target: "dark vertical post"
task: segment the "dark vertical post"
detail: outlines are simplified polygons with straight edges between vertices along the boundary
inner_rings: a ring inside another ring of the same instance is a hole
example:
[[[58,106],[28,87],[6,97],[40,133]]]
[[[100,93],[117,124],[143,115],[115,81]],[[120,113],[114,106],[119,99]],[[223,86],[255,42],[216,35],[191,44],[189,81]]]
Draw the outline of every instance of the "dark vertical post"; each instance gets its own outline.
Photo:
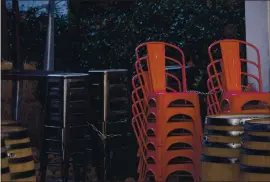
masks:
[[[54,14],[55,4],[55,0],[49,0],[48,11],[48,22],[47,37],[45,50],[44,65],[44,71],[53,71],[54,69]]]
[[[13,33],[12,40],[12,44],[13,42],[12,51],[13,69],[19,70],[23,70],[23,63],[20,58],[20,45],[19,28],[19,24],[20,20],[19,19],[20,17],[19,12],[20,14],[19,9],[18,0],[12,0],[13,19],[12,29]]]
[[[69,65],[69,67],[73,70],[81,72],[82,71],[89,71],[87,70],[81,70],[81,68],[78,63],[79,58],[80,38],[80,23],[81,16],[84,11],[84,8],[81,8],[81,6],[87,6],[88,5],[84,3],[83,5],[80,4],[80,1],[76,1],[72,0],[74,1],[69,1],[69,15],[68,13],[70,23],[69,24],[69,30],[71,46],[68,48],[71,49],[71,50],[69,54],[70,55],[68,59]]]
[[[23,63],[20,58],[20,46],[19,27],[19,17],[20,19],[19,12],[20,14],[19,9],[18,0],[12,0],[13,19],[12,30],[13,31],[12,42],[13,46],[12,47],[12,54],[13,68],[14,70],[18,70],[20,71],[24,69],[23,64]],[[21,99],[22,87],[23,82],[19,80],[15,80],[17,81],[12,81],[12,119],[18,121],[20,120],[19,116],[20,110],[20,103]]]
[[[8,37],[7,20],[7,13],[6,4],[6,0],[2,0],[1,3],[1,33],[1,58],[3,58],[7,60],[8,58]]]

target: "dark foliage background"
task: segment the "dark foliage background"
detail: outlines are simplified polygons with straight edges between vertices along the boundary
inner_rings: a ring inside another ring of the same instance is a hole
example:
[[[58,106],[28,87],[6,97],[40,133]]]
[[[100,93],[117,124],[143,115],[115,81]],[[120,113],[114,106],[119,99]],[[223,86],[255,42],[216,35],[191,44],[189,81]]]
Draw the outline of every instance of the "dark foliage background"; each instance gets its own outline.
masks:
[[[205,68],[208,62],[207,48],[213,41],[225,38],[231,38],[244,39],[245,35],[244,14],[244,0],[219,0],[215,1],[207,0],[203,1],[199,0],[159,0],[151,1],[139,0],[128,5],[122,6],[116,3],[103,7],[96,5],[79,5],[75,8],[71,9],[67,17],[56,12],[55,55],[56,69],[66,71],[86,71],[90,69],[125,68],[133,70],[133,63],[135,62],[134,51],[136,46],[146,41],[165,41],[176,45],[183,49],[188,60],[191,59],[194,65],[194,80],[190,80],[193,84],[193,89],[198,89],[205,92]],[[36,61],[41,69],[43,62],[47,24],[47,18],[45,13],[39,13],[39,8],[31,8],[25,12],[21,12],[20,32],[21,46],[21,58],[25,61]],[[8,20],[9,37],[13,36],[10,30],[12,12],[8,12]],[[10,40],[7,45],[11,48],[13,43]]]

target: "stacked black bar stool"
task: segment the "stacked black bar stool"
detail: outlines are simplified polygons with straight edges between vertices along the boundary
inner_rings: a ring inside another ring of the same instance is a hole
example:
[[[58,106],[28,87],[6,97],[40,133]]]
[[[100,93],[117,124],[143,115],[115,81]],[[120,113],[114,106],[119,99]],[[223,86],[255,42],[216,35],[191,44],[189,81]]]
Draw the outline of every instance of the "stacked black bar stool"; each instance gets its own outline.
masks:
[[[116,171],[123,174],[123,170],[128,167],[120,164],[121,160],[125,160],[123,155],[117,162],[113,162],[114,158],[114,150],[119,149],[129,143],[130,138],[129,135],[132,131],[130,119],[130,106],[128,78],[126,69],[111,69],[109,70],[97,70],[89,71],[90,85],[91,106],[92,116],[91,118],[92,122],[102,137],[96,140],[98,148],[94,152],[93,156],[100,156],[93,158],[99,159],[95,163],[97,170],[98,179],[101,181],[106,181],[108,180],[113,181],[116,175]]]
[[[45,116],[42,133],[42,138],[43,140],[40,155],[40,163],[41,181],[46,181],[46,174],[47,166],[54,165],[61,167],[61,177],[64,182],[68,180],[69,167],[71,163],[69,158],[72,158],[72,164],[75,171],[75,181],[84,181],[87,163],[89,159],[91,150],[85,150],[92,148],[91,129],[89,126],[89,114],[88,74],[72,73],[63,73],[59,74],[51,74],[47,75],[47,90],[46,97]],[[61,160],[54,163],[48,163],[48,154],[59,155]]]

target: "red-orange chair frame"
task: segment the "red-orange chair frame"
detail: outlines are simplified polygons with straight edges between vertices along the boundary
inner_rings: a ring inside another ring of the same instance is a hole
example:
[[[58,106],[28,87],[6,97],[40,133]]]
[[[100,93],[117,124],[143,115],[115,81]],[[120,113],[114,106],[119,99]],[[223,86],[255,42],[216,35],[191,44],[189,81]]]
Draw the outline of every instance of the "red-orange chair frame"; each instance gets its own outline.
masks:
[[[185,100],[191,100],[191,102],[198,106],[199,106],[198,101],[198,97],[196,94],[192,93],[187,93],[185,73],[185,62],[184,55],[183,51],[179,48],[170,44],[165,43],[161,43],[165,45],[170,46],[176,49],[180,52],[182,56],[182,60],[183,64],[180,63],[176,60],[172,58],[165,56],[165,58],[176,63],[181,67],[182,71],[182,80],[183,84],[182,89],[183,92],[179,93],[169,93],[172,98],[168,99],[164,93],[166,93],[166,85],[162,86],[158,85],[157,87],[153,86],[154,81],[153,79],[153,75],[148,79],[144,74],[142,78],[140,77],[139,76],[139,80],[141,84],[145,84],[147,82],[144,80],[148,80],[148,85],[151,87],[147,88],[148,90],[148,100],[152,99],[157,101],[159,98],[163,100],[161,106],[164,110],[163,105],[165,104],[166,109],[167,107],[166,103],[170,103],[170,101],[177,100],[179,99],[179,97]],[[138,50],[139,48],[148,44],[161,44],[159,43],[161,42],[149,42],[151,43],[146,43],[142,44],[136,48],[136,56],[137,60],[135,64],[135,66],[137,74],[141,74],[141,73],[145,72],[142,67],[141,62],[142,60],[146,60],[148,62],[148,55],[140,58],[138,54]],[[199,140],[199,144],[196,145],[200,145],[202,132],[198,132],[194,132],[199,136],[197,140]],[[194,123],[195,125],[194,127],[199,127],[197,125],[201,126],[200,118],[195,118],[194,122],[199,120],[199,123]],[[178,78],[173,75],[168,73],[167,75],[172,77],[177,80],[180,84],[180,80],[178,80]],[[148,72],[154,70],[149,68],[149,63],[148,63],[147,64],[148,68]],[[165,68],[165,61],[164,64],[164,76],[166,75]],[[166,118],[160,118],[162,122],[162,120],[166,121]],[[159,125],[164,124],[166,128],[166,123],[159,123]],[[158,126],[163,129],[165,127],[163,126]],[[161,146],[163,142],[161,140],[160,142]],[[173,90],[171,90],[175,92],[177,91]],[[157,76],[157,73],[154,74]],[[201,127],[200,128],[199,130],[201,130]]]
[[[251,100],[258,100],[263,101],[270,105],[270,94],[262,92],[262,81],[260,59],[259,51],[256,46],[250,43],[239,40],[231,40],[223,40],[217,41],[210,45],[208,49],[208,53],[211,61],[207,68],[208,76],[209,78],[207,82],[208,89],[211,94],[207,95],[208,110],[208,114],[231,113],[266,113],[270,112],[270,109],[259,109],[247,110],[245,111],[241,109],[244,104]],[[233,54],[234,53],[240,52],[239,48],[240,44],[243,44],[254,49],[257,55],[258,64],[253,61],[238,57]],[[242,75],[253,78],[258,84],[258,92],[243,92],[242,89],[249,89],[251,85],[241,85],[241,77]],[[224,58],[218,60],[214,60],[211,50],[218,44],[222,44],[223,48],[222,50],[227,61],[225,65]],[[248,63],[254,65],[258,70],[258,76],[250,73],[242,72],[241,69],[241,63],[243,62]],[[217,72],[216,65],[216,64],[220,63],[222,69],[221,72]],[[213,93],[218,91],[222,91],[222,99]],[[228,46],[233,46],[235,52],[228,52],[233,50]],[[222,106],[227,102],[227,108],[222,108]],[[214,84],[213,79],[216,79],[218,85]],[[214,70],[214,74],[211,74],[210,68]],[[231,64],[226,64],[230,61],[234,63]],[[236,98],[237,102],[234,101]]]

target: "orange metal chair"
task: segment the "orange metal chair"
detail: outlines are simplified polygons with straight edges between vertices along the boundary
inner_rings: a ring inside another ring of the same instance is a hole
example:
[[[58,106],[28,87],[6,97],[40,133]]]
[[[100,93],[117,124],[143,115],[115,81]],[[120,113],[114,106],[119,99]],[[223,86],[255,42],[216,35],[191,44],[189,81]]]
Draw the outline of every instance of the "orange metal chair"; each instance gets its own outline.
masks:
[[[137,114],[137,115],[133,117],[132,121],[132,125],[134,130],[135,135],[137,139],[139,147],[138,153],[139,161],[138,171],[139,175],[139,180],[143,179],[145,175],[147,162],[147,154],[146,139],[147,141],[146,134],[143,132],[142,131],[144,130],[140,123],[141,117],[142,116],[141,114]],[[134,106],[133,108],[132,107],[134,113]]]
[[[173,106],[174,108],[177,104],[180,106],[188,106],[188,102],[192,107],[191,103],[195,108],[196,114],[195,118],[199,116],[199,109],[198,94],[191,92],[187,92],[186,81],[185,65],[184,54],[181,49],[173,45],[161,42],[150,42],[142,44],[136,48],[136,56],[137,60],[135,66],[137,74],[141,74],[143,77],[138,77],[141,84],[147,86],[145,91],[147,99],[149,103],[155,104],[155,97],[161,93],[167,93],[163,95],[165,99],[165,104],[167,103],[169,107]],[[182,85],[178,78],[171,74],[165,72],[165,59],[168,61],[172,61],[178,65],[182,71]],[[181,63],[175,59],[164,55],[165,47],[166,46],[172,47],[181,53],[182,58]],[[165,75],[173,78],[178,81],[179,87],[179,92],[171,88],[166,86]],[[138,51],[142,46],[147,46],[148,52],[148,56],[139,57]],[[143,70],[141,63],[142,60],[146,60],[149,71],[147,72]],[[182,104],[178,103],[184,100],[186,102]],[[168,89],[170,92],[166,92]]]
[[[144,87],[149,107],[147,115],[155,116],[155,124],[150,127],[149,116],[147,119],[148,126],[147,128],[152,130],[156,137],[149,137],[148,138],[149,143],[154,143],[155,150],[155,155],[151,156],[147,155],[157,164],[152,170],[147,169],[153,172],[157,181],[160,180],[164,181],[173,172],[184,169],[194,175],[194,179],[200,180],[195,171],[199,172],[202,131],[200,116],[198,97],[195,93],[188,93],[186,86],[185,61],[183,51],[177,47],[163,42],[151,42],[142,44],[136,48],[136,56],[137,60],[135,64],[136,71],[140,82]],[[165,67],[166,61],[170,61],[179,66],[182,71],[182,79],[181,81],[173,75],[165,72]],[[189,138],[192,149],[175,152],[176,151],[168,151],[169,146],[178,143],[186,143],[187,138]],[[180,122],[177,124],[168,122],[169,119],[180,114],[188,115],[193,120],[192,124],[185,122]],[[165,55],[165,46],[173,48],[181,54],[181,63],[175,59]],[[185,157],[194,161],[194,164],[179,164],[169,165],[168,162],[172,159],[178,157]],[[168,137],[168,133],[177,129],[183,129],[187,130],[192,134],[189,136],[178,136]],[[179,86],[179,92],[166,86],[166,76],[176,79]],[[139,49],[144,46],[147,46],[147,55],[139,58]],[[143,61],[147,64],[143,66]],[[194,171],[190,171],[189,169],[194,169]],[[158,169],[160,165],[162,169]]]
[[[191,92],[187,92],[186,82],[185,61],[184,55],[183,51],[179,48],[173,45],[161,42],[150,42],[139,45],[136,49],[136,56],[137,60],[135,66],[137,74],[141,74],[143,77],[138,77],[142,85],[146,84],[146,96],[149,100],[149,104],[151,103],[155,104],[155,97],[161,93],[167,93],[163,95],[165,99],[164,102],[168,104],[169,107],[176,107],[176,105],[183,106],[194,106],[193,108],[197,112],[195,118],[199,116],[199,109],[198,94]],[[170,61],[174,63],[179,66],[182,72],[182,85],[179,79],[170,73],[165,72],[165,61]],[[165,46],[171,47],[175,49],[180,53],[182,58],[180,62],[173,58],[169,57],[165,55]],[[165,75],[174,78],[177,82],[179,86],[179,90],[177,91],[171,88],[166,86]],[[148,54],[147,56],[139,57],[139,49],[144,46],[147,46]],[[144,60],[146,60],[147,67],[149,71],[147,72],[143,70],[141,62]],[[181,104],[176,102],[182,100],[186,101]],[[184,113],[189,113],[188,111]],[[165,92],[168,90],[169,92]]]
[[[138,77],[136,75],[132,80],[133,89],[132,96],[132,100],[133,104],[132,105],[132,111],[133,115],[132,124],[135,135],[136,136],[139,147],[138,153],[139,161],[138,170],[139,176],[139,180],[143,180],[146,174],[147,162],[146,158],[147,149],[146,145],[147,141],[146,126],[147,121],[146,117],[145,112],[147,106],[144,99],[143,94],[142,86],[137,87],[135,81]]]
[[[157,125],[158,125],[154,131],[158,137],[161,147],[158,149],[162,151],[162,165],[163,169],[162,174],[162,180],[166,180],[169,175],[174,172],[185,169],[184,171],[188,172],[194,175],[194,179],[199,180],[199,177],[195,175],[195,166],[199,166],[199,155],[200,155],[196,149],[199,149],[196,147],[200,146],[200,138],[196,134],[195,128],[196,126],[196,121],[191,116],[195,114],[191,111],[187,112],[189,108],[187,110],[183,110],[178,108],[173,108],[174,111],[172,115],[164,114],[165,118],[157,117],[160,115],[157,115],[156,120]],[[190,164],[182,163],[174,165],[169,164],[169,162],[179,157],[183,157],[188,159],[192,162]],[[179,143],[183,144],[191,147],[187,149],[181,147],[176,150],[170,149],[171,147]],[[158,113],[161,113],[167,109],[166,105],[160,105]],[[164,103],[162,100],[165,97],[158,97],[163,94],[156,97],[157,102]],[[181,116],[187,116],[183,119],[176,117],[180,115]],[[177,131],[182,130],[179,135]],[[160,120],[157,119],[160,118]],[[157,132],[160,131],[160,133]]]
[[[136,134],[135,133],[138,142],[139,148],[138,154],[139,160],[138,171],[137,171],[139,174],[139,179],[138,179],[139,181],[143,180],[146,174],[144,173],[146,173],[147,163],[147,157],[146,155],[147,151],[145,147],[143,147],[145,143],[144,142],[140,142],[140,139],[141,138],[143,137],[141,136],[139,136],[137,132],[135,132]],[[136,121],[136,117],[135,116],[132,120],[132,125],[135,131],[136,129],[134,128],[139,127],[135,125],[138,125],[138,121]],[[141,140],[145,140],[143,139],[141,139]]]
[[[133,103],[132,108],[133,116],[132,124],[134,131],[136,137],[139,145],[138,157],[140,157],[139,162],[138,169],[139,177],[138,181],[143,181],[146,177],[146,173],[150,171],[152,171],[156,174],[161,172],[161,168],[159,164],[159,163],[154,162],[156,161],[156,154],[161,151],[156,151],[155,149],[157,145],[156,144],[155,136],[150,136],[149,133],[150,129],[147,133],[146,131],[146,127],[149,128],[149,127],[154,130],[155,130],[155,123],[150,123],[152,124],[147,123],[147,120],[146,115],[148,106],[144,99],[142,95],[143,95],[142,86],[140,86],[136,87],[135,80],[137,79],[138,75],[136,75],[132,80],[133,89],[132,96],[132,101]],[[155,147],[151,147],[151,145],[153,146]],[[157,162],[159,161],[161,160],[157,160]],[[138,92],[141,91],[140,93]]]
[[[270,112],[270,93],[262,92],[262,82],[261,71],[260,58],[259,51],[253,44],[239,40],[221,40],[215,42],[209,46],[208,51],[209,56],[211,61],[207,68],[208,76],[209,78],[207,83],[209,92],[213,92],[222,91],[222,95],[215,94],[211,94],[207,96],[208,110],[208,114],[229,113],[250,113],[265,114]],[[257,55],[257,62],[245,59],[240,57],[240,45],[244,45],[248,48],[253,48]],[[242,84],[243,77],[253,78],[256,82],[258,86],[258,92],[250,91],[250,84],[246,85]],[[243,63],[251,64],[258,69],[258,75],[248,73],[241,69]],[[221,59],[214,59],[212,52],[212,50],[219,50],[215,48],[219,45],[220,46],[221,54]],[[253,107],[249,104],[255,101],[261,105]],[[220,70],[217,69],[220,67]]]
[[[153,116],[147,118],[148,122],[147,130],[148,144],[152,144],[154,149],[150,151],[150,147],[147,147],[147,161],[153,161],[157,166],[150,171],[155,175],[157,180],[164,180],[163,176],[168,176],[166,168],[170,167],[171,169],[175,169],[173,172],[179,170],[179,166],[183,166],[181,169],[187,166],[193,165],[194,164],[179,164],[174,168],[172,166],[168,166],[169,161],[180,156],[185,157],[193,161],[196,153],[192,150],[192,146],[194,146],[195,141],[195,137],[193,137],[194,133],[194,123],[186,120],[181,121],[183,122],[176,121],[167,123],[167,125],[165,121],[165,128],[164,126],[165,133],[158,133],[158,128],[162,127],[162,121],[157,121],[157,117],[152,117],[157,113],[149,111],[148,116]],[[178,129],[186,130],[189,135],[185,136],[186,135],[180,136],[171,136],[169,135]],[[174,145],[180,143],[186,145],[191,146],[191,148],[185,149],[187,148],[181,148],[181,150],[170,149]],[[163,135],[166,139],[163,145],[157,145],[162,142],[160,140],[164,137],[159,137]],[[160,172],[154,170],[162,170],[158,167],[163,165],[163,171],[161,171],[162,175],[160,176]],[[186,171],[194,175],[194,171],[189,171],[190,167],[188,167]],[[164,160],[165,164],[159,163]],[[150,124],[150,120],[152,120],[151,122]],[[149,168],[150,170],[150,165]]]
[[[133,121],[133,125],[136,137],[137,137],[139,145],[139,156],[141,156],[140,160],[139,161],[138,171],[139,175],[139,180],[141,180],[145,179],[146,175],[146,168],[148,168],[148,171],[153,171],[151,172],[155,174],[162,173],[157,171],[159,170],[160,172],[159,164],[156,163],[156,153],[161,152],[160,150],[155,152],[155,148],[158,148],[156,144],[155,136],[150,136],[148,135],[149,131],[155,131],[155,123],[148,123],[148,133],[147,131],[148,139],[148,146],[151,146],[147,148],[147,163],[146,165],[145,158],[146,158],[144,152],[141,151],[145,151],[145,144],[140,143],[145,139],[139,137],[145,134],[145,130],[141,128],[142,132],[136,130],[134,124],[136,123],[141,126],[144,124],[139,124],[137,123],[142,123],[142,121],[137,121],[143,119],[141,117],[134,117]],[[134,116],[142,111],[147,107],[148,107],[146,103],[146,107],[142,104],[144,101],[138,92],[139,89],[140,91],[142,87],[136,87],[136,85],[135,80],[138,79],[138,75],[135,75],[132,80],[132,84],[134,89],[132,93],[133,109],[133,114]],[[144,120],[146,120],[144,114],[142,116]],[[178,156],[182,154],[178,152]],[[177,153],[174,151],[170,152],[173,153]],[[143,92],[141,92],[141,95],[143,95]],[[186,140],[186,137],[182,139]],[[158,177],[155,178],[158,180]],[[140,107],[141,109],[137,108]],[[150,114],[151,116],[151,111]],[[152,148],[151,145],[153,146]]]
[[[144,130],[146,129],[141,129],[142,132],[135,132],[135,134],[138,139],[140,154],[141,158],[139,164],[138,171],[140,175],[138,176],[145,176],[146,174],[145,168],[147,168],[155,175],[157,180],[159,179],[162,180],[162,178],[158,178],[158,174],[159,174],[158,170],[161,170],[158,165],[163,165],[159,163],[161,157],[158,158],[157,153],[164,152],[164,148],[166,151],[167,167],[165,167],[164,176],[168,176],[169,174],[168,172],[172,173],[176,170],[180,170],[186,169],[185,171],[195,175],[194,172],[194,168],[193,163],[187,164],[178,164],[174,169],[169,163],[170,161],[180,156],[188,158],[191,162],[194,157],[194,153],[192,148],[182,148],[182,150],[173,150],[169,151],[172,146],[178,143],[181,143],[185,145],[191,146],[194,144],[193,137],[193,133],[190,135],[178,137],[170,137],[168,138],[165,146],[159,147],[156,142],[155,132],[156,130],[155,124],[150,126],[148,122],[147,132]],[[183,129],[184,128],[188,131],[194,131],[192,124],[192,122],[185,122],[181,123],[172,123],[173,125],[177,124],[179,126],[171,127],[172,129],[167,130],[167,135],[169,135],[171,130],[172,132],[174,128],[179,128]],[[143,122],[137,120],[141,120],[140,116],[139,118],[134,117],[133,124],[137,121],[137,126],[138,125],[142,126],[144,124],[138,124]],[[136,113],[138,110],[135,105],[138,101],[134,102],[133,100],[133,113]],[[153,147],[149,147],[145,147],[145,143],[152,144]],[[145,138],[146,132],[147,133],[147,142]],[[170,168],[172,170],[167,170],[166,168]],[[140,177],[139,180],[143,179],[143,177]],[[154,134],[150,136],[149,133]],[[147,153],[147,158],[145,154],[145,153]],[[143,135],[144,137],[139,137]],[[152,150],[149,148],[153,148]],[[133,125],[134,128],[136,127]],[[193,169],[193,171],[190,170]],[[134,96],[133,99],[134,101]]]
[[[149,126],[151,129],[155,129],[155,124],[153,123],[148,123],[148,119],[146,118],[147,110],[149,107],[147,102],[144,98],[145,93],[143,87],[145,86],[141,86],[135,81],[138,81],[138,77],[142,75],[135,75],[132,80],[133,89],[132,96],[132,101],[133,103],[132,108],[133,116],[132,124],[134,131],[136,137],[138,142],[139,148],[138,154],[139,160],[138,170],[139,176],[138,180],[140,181],[144,181],[148,172],[150,171],[154,171],[154,173],[158,173],[160,169],[159,165],[155,163],[156,155],[156,150],[155,152],[156,145],[155,136],[150,136],[148,131],[147,133],[146,131]],[[159,161],[161,160],[156,160]]]

